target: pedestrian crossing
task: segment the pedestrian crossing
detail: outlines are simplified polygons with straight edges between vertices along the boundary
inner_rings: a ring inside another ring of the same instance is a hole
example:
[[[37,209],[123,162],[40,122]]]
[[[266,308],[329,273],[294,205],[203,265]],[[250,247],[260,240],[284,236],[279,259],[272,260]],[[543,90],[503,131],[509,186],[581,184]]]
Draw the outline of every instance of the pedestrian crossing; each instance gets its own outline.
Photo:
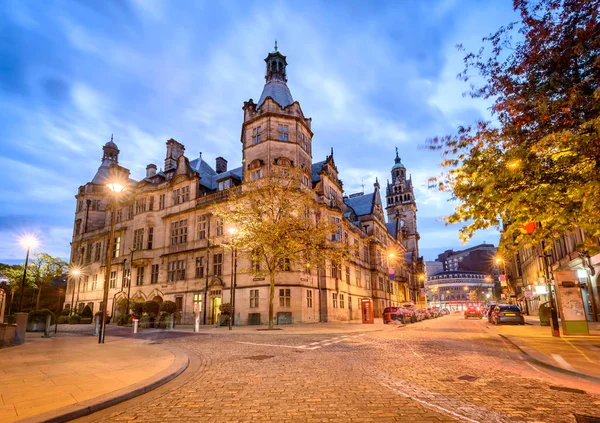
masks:
[[[261,346],[277,347],[284,348],[289,348],[303,350],[315,350],[319,349],[347,341],[364,336],[364,332],[363,334],[351,335],[345,335],[328,339],[313,342],[303,345],[270,344],[266,343],[261,343],[242,341],[237,341],[237,343],[241,344]]]

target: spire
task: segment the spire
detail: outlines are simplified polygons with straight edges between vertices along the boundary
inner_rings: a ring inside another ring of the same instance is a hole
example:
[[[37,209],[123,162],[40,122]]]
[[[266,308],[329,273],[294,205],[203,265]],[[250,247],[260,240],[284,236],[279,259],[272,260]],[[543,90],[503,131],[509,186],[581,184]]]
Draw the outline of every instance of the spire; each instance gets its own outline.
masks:
[[[404,166],[401,162],[401,158],[399,156],[398,147],[395,147],[396,153],[395,159],[394,161],[395,163],[393,167],[392,166],[392,170],[395,169],[400,168],[404,168]]]
[[[277,40],[275,40],[275,42],[274,51],[276,52],[278,51]]]
[[[378,179],[376,176],[376,180],[374,184],[374,187],[378,189],[380,188],[379,181],[378,183]]]
[[[333,147],[331,147],[331,156],[333,156],[334,152]]]

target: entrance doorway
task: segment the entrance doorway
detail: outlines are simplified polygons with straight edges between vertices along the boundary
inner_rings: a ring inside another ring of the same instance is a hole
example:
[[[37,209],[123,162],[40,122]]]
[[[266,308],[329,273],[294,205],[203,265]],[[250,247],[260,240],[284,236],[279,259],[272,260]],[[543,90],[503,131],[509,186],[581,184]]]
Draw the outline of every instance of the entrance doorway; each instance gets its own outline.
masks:
[[[220,306],[222,302],[222,298],[220,297],[212,297],[211,300],[211,320],[210,324],[215,325],[217,324],[219,313],[220,315]]]

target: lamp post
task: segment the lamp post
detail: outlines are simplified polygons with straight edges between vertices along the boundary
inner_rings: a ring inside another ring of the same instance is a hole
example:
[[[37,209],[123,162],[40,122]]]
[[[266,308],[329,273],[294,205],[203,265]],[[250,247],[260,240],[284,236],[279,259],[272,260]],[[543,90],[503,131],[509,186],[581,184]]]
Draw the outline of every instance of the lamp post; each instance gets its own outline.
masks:
[[[38,240],[32,235],[26,235],[21,239],[21,243],[26,249],[26,257],[23,276],[20,293],[19,308],[19,312],[23,312],[23,300],[25,285],[27,270],[29,254],[31,248],[35,248],[38,244]]]
[[[130,266],[129,279],[127,295],[126,313],[124,314],[127,316],[129,315],[130,303],[130,292],[132,279],[133,263],[133,256],[136,249],[132,247],[131,249],[130,247]]]
[[[63,289],[61,288],[59,289],[58,290],[58,298],[56,311],[55,316],[55,334],[57,333],[57,329],[58,319],[60,315],[60,302],[63,291]],[[66,295],[66,291],[65,289],[65,293]]]
[[[117,204],[115,200],[118,194],[125,190],[125,187],[118,183],[114,182],[107,185],[113,195],[111,199],[113,206],[111,213],[109,237],[107,252],[106,268],[103,292],[102,313],[98,343],[104,343],[105,337],[107,310],[109,283],[112,261],[112,252],[114,240],[115,222],[116,208]]]
[[[231,256],[232,262],[231,285],[231,315],[229,321],[229,330],[233,329],[232,328],[233,321],[235,318],[235,294],[236,284],[237,262],[237,250],[235,244],[235,237],[238,231],[234,226],[228,230],[232,237],[232,252]]]
[[[71,307],[70,311],[70,315],[74,315],[73,314],[75,307],[74,298],[75,300],[75,279],[73,279],[72,294]],[[70,275],[76,278],[78,283],[81,272],[78,267],[73,267],[70,271]]]

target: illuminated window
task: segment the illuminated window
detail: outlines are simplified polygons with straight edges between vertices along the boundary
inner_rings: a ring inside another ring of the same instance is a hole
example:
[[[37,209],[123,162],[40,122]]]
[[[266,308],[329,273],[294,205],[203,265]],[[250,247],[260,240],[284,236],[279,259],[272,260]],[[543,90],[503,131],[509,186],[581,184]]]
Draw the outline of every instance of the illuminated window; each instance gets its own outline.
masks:
[[[313,293],[311,289],[307,290],[307,306],[308,308],[312,308],[313,304]]]
[[[338,306],[338,293],[334,293],[336,292],[332,293],[332,302],[333,308],[337,308]]]
[[[115,288],[116,286],[116,282],[117,272],[115,271],[111,271],[110,274],[109,284],[109,288]]]

